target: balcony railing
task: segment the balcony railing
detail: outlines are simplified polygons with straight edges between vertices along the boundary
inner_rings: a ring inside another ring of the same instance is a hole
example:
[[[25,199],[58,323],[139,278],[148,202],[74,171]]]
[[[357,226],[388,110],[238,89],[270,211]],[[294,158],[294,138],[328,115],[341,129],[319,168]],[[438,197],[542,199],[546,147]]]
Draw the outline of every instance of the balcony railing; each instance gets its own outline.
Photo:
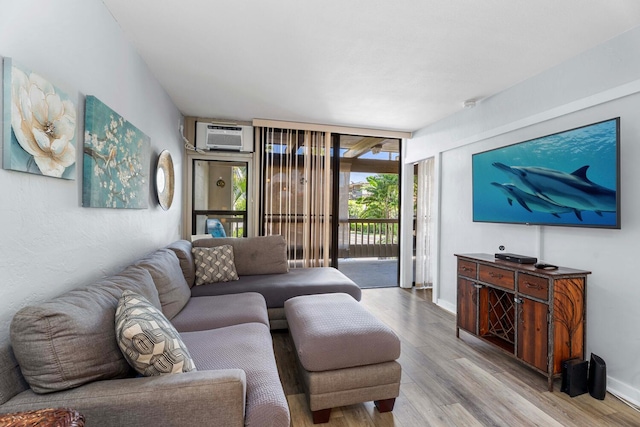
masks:
[[[386,257],[398,257],[398,240],[399,228],[397,219],[349,219],[340,221],[338,237],[339,258]]]
[[[399,228],[397,219],[349,219],[340,221],[338,232],[338,258],[398,257]],[[193,227],[192,234],[198,234],[207,233],[205,224],[207,219],[218,219],[224,227],[227,237],[246,237],[246,211],[205,211],[193,211]],[[288,216],[278,216],[274,215],[264,222],[271,225],[270,229],[272,234],[279,234],[286,235],[283,224],[295,222]],[[296,223],[289,231],[289,239],[296,242],[302,242],[302,224]],[[301,250],[293,247],[289,250]],[[294,239],[296,233],[300,235]]]
[[[399,224],[397,219],[349,219],[340,221],[338,232],[338,258],[398,257]],[[264,225],[269,234],[281,234],[290,242],[289,255],[302,251],[300,246],[303,241],[303,225],[300,219],[303,215],[280,215],[275,214],[264,217]]]

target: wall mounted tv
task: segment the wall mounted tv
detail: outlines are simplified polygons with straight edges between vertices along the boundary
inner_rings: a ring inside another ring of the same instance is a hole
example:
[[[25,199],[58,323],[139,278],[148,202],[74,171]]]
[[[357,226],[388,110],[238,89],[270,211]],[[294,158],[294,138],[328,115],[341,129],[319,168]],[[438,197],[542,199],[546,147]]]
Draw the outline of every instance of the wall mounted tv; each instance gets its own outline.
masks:
[[[607,228],[620,229],[620,161],[619,157],[620,135],[620,118],[604,121],[476,154],[472,156],[473,179],[473,222],[479,222]]]

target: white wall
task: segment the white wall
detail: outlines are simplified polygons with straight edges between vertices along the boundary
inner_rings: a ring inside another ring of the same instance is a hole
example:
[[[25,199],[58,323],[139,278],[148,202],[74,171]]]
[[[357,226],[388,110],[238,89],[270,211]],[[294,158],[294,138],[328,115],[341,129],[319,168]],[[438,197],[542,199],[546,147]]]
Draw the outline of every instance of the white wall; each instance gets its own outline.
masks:
[[[44,300],[68,290],[117,271],[133,260],[180,237],[182,186],[182,151],[177,128],[182,116],[144,63],[124,37],[120,28],[100,0],[0,0],[0,54],[42,75],[70,95],[77,94],[78,117],[77,180],[70,181],[0,169],[0,344],[7,339],[10,319],[17,310],[26,305]],[[161,150],[168,149],[173,157],[177,182],[173,205],[167,212],[161,209],[150,191],[149,209],[139,210],[81,208],[82,167],[82,148],[84,128],[84,95],[95,95],[151,138],[151,170]]]
[[[448,310],[456,311],[456,269],[454,253],[486,252],[496,253],[499,245],[504,245],[509,252],[535,255],[554,264],[593,271],[588,278],[587,317],[587,356],[592,352],[604,358],[607,364],[608,390],[640,403],[640,334],[637,329],[640,324],[640,286],[637,282],[637,250],[640,233],[638,185],[640,178],[640,99],[640,31],[640,27],[482,102],[474,110],[467,110],[418,131],[408,145],[406,163],[434,156],[440,159],[439,187],[439,222],[437,303]],[[610,230],[472,223],[471,207],[471,154],[603,120],[621,116],[621,173],[622,230]]]

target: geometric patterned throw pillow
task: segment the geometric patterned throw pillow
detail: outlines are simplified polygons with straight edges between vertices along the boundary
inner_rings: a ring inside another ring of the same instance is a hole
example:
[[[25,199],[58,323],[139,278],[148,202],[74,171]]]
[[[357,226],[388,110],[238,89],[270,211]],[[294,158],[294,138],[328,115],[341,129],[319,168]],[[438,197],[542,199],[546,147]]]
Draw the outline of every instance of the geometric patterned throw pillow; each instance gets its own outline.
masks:
[[[233,248],[230,244],[216,247],[196,247],[191,250],[194,255],[195,271],[195,284],[196,286],[208,283],[225,282],[234,281],[239,279],[235,266]]]
[[[194,363],[188,350],[181,339],[178,333],[161,311],[154,306],[144,297],[129,290],[125,290],[119,300],[115,317],[115,327],[118,344],[125,358],[136,371],[145,376],[155,376],[173,373],[187,372],[196,370]]]

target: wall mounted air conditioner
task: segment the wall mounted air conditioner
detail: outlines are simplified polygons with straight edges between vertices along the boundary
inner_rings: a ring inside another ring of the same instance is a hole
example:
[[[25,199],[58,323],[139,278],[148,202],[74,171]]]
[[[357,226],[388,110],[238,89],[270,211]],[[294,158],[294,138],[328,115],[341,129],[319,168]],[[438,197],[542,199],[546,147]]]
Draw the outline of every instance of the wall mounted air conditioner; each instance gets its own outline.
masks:
[[[253,152],[253,126],[245,126],[204,122],[196,122],[196,147],[205,150],[223,150],[230,151]]]

